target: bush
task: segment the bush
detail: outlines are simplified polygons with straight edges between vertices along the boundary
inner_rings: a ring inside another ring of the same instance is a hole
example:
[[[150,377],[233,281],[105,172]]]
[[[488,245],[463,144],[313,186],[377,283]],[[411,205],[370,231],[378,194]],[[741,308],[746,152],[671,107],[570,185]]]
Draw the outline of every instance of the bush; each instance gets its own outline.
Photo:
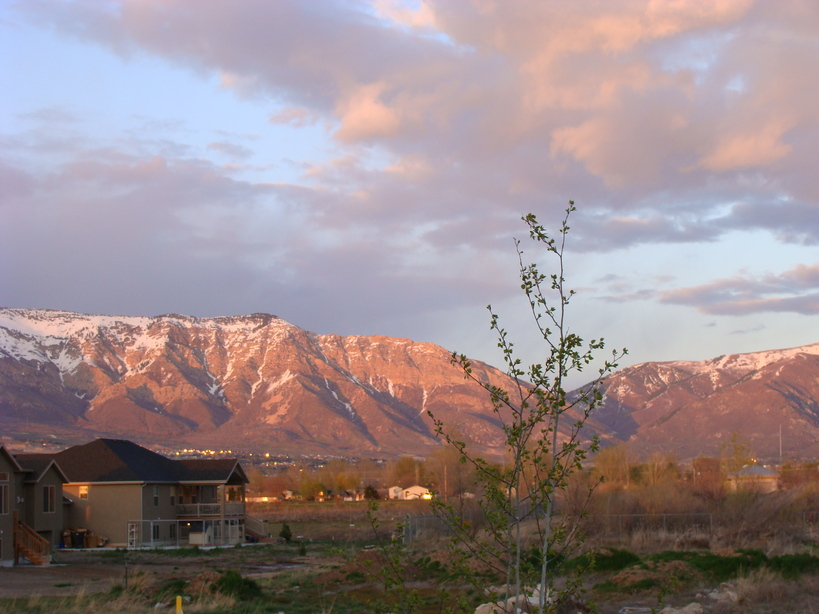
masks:
[[[248,601],[262,597],[262,590],[258,583],[252,579],[243,577],[238,571],[231,570],[226,572],[214,583],[214,587],[217,592],[241,601]]]
[[[281,530],[279,534],[280,537],[289,543],[292,537],[292,532],[289,526],[286,522],[283,522]]]

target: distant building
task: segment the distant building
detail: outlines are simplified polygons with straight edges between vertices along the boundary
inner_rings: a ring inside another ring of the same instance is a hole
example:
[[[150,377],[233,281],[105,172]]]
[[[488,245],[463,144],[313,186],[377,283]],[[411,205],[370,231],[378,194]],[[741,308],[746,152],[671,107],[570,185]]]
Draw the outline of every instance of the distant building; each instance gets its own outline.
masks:
[[[749,492],[769,493],[778,490],[780,486],[778,472],[772,470],[765,467],[754,464],[745,466],[741,469],[728,475],[726,482],[728,490],[732,492],[738,492],[740,491]]]
[[[412,500],[421,499],[428,500],[432,499],[432,494],[429,489],[418,485],[413,485],[401,491],[399,498],[406,500]]]

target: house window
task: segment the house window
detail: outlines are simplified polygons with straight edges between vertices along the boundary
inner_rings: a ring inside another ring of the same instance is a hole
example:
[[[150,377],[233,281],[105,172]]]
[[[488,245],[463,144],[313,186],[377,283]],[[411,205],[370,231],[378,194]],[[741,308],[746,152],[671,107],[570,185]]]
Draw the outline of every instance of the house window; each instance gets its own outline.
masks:
[[[152,539],[157,541],[160,537],[160,526],[157,524],[153,525],[152,526]]]
[[[80,486],[79,489],[79,499],[84,500],[88,499],[88,486]]]
[[[170,489],[170,505],[173,506],[175,505],[176,495],[176,486],[171,486]]]
[[[170,539],[176,539],[177,535],[177,525],[175,524],[170,524],[169,527],[169,535]]]
[[[159,486],[154,485],[153,490],[153,505],[156,507],[160,506],[159,505]]]
[[[54,513],[56,509],[56,487],[53,485],[48,485],[43,487],[43,513]]]
[[[0,514],[9,514],[9,486],[3,483],[0,487]]]

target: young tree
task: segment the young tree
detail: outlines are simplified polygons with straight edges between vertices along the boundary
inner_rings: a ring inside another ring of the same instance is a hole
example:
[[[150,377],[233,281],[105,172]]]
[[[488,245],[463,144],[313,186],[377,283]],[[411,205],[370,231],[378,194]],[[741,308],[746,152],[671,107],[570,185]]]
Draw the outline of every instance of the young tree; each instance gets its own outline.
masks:
[[[524,218],[531,239],[541,246],[554,258],[555,272],[548,275],[541,273],[537,264],[525,262],[520,242],[515,241],[520,267],[521,287],[526,296],[537,333],[545,343],[546,355],[544,362],[524,368],[496,314],[489,305],[491,329],[495,331],[511,384],[508,390],[483,381],[473,373],[469,359],[461,354],[453,353],[453,362],[463,370],[465,376],[487,390],[505,434],[508,462],[500,465],[470,454],[464,443],[449,435],[445,425],[431,414],[438,435],[454,446],[475,470],[481,492],[480,503],[488,529],[475,536],[453,507],[439,502],[438,507],[456,531],[460,553],[472,562],[478,560],[504,578],[504,587],[499,593],[501,608],[508,612],[532,605],[541,613],[555,609],[557,602],[578,590],[575,585],[556,591],[554,585],[556,566],[579,537],[577,524],[556,516],[555,503],[558,493],[566,488],[571,475],[579,470],[588,452],[597,450],[597,440],[581,440],[581,429],[594,408],[602,402],[601,380],[612,371],[626,351],[616,352],[599,369],[594,381],[570,396],[565,387],[569,376],[592,364],[595,353],[605,347],[602,338],[586,342],[569,328],[566,311],[574,292],[566,287],[564,276],[564,250],[569,229],[568,220],[575,207],[571,200],[557,235],[553,238],[531,213]]]

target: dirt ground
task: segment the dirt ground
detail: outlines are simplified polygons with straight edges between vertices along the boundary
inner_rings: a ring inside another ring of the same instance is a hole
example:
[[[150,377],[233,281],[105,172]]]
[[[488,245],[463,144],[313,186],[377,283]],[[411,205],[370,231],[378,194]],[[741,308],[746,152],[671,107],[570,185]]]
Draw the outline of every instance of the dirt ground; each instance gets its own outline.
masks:
[[[217,570],[237,569],[245,576],[257,579],[273,578],[284,572],[304,573],[313,577],[321,584],[331,585],[334,578],[342,586],[348,574],[356,569],[353,564],[317,548],[306,556],[298,556],[294,547],[255,548],[249,546],[241,548],[229,548],[200,551],[187,555],[183,552],[132,551],[127,553],[110,549],[76,551],[62,550],[55,553],[55,563],[48,566],[25,565],[12,568],[0,567],[0,599],[24,599],[34,597],[67,597],[109,592],[114,585],[125,586],[127,573],[129,583],[157,587],[172,579],[183,579],[193,586],[197,581],[210,582],[219,575]],[[753,593],[739,603],[722,600],[708,593],[717,590],[726,594],[725,586],[703,586],[698,583],[665,596],[665,601],[679,607],[695,602],[700,603],[707,614],[769,614],[782,612],[819,614],[819,576],[809,575],[796,583],[774,582],[772,586],[760,582]],[[616,614],[630,607],[636,612],[658,611],[662,608],[655,591],[628,595],[613,595],[608,599],[598,597],[596,601],[599,614]],[[635,569],[610,576],[588,577],[589,586],[603,579],[631,576],[638,580],[645,571]],[[362,553],[361,558],[372,558],[373,554]],[[670,571],[662,567],[658,572]]]
[[[175,557],[148,551],[136,551],[128,554],[128,563],[121,551],[114,561],[110,556],[117,553],[110,549],[61,550],[54,553],[54,562],[46,566],[24,564],[17,567],[0,567],[0,599],[12,599],[39,596],[72,596],[84,594],[106,593],[115,585],[126,586],[126,581],[158,584],[169,578],[182,578],[189,580],[207,571],[228,568],[240,568],[245,576],[261,578],[271,575],[283,567],[280,561],[260,559],[251,564],[246,562],[234,548],[212,550],[206,557]]]
[[[83,593],[89,594],[109,591],[114,583],[122,583],[124,576],[124,566],[103,565],[53,564],[47,566],[25,565],[17,567],[0,567],[0,599],[9,598],[23,598],[35,596],[71,596]]]

